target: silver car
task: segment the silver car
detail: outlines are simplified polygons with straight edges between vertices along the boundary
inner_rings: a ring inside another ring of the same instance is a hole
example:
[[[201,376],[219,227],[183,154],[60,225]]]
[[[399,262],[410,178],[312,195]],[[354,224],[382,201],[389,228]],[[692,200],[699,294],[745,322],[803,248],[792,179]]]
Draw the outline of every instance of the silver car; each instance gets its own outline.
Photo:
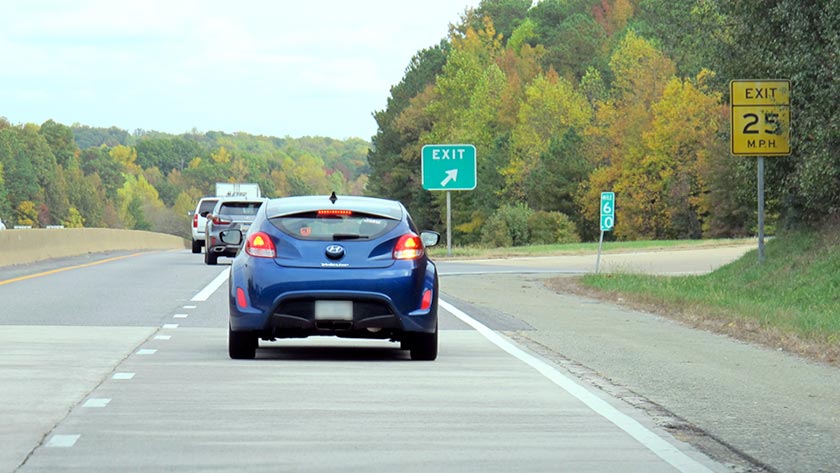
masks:
[[[238,230],[245,234],[249,229],[260,207],[267,199],[263,198],[221,197],[216,203],[212,211],[207,214],[207,220],[205,232],[205,250],[204,255],[205,263],[209,265],[216,265],[219,256],[235,257],[241,246],[223,242],[220,237],[221,233],[230,230]]]

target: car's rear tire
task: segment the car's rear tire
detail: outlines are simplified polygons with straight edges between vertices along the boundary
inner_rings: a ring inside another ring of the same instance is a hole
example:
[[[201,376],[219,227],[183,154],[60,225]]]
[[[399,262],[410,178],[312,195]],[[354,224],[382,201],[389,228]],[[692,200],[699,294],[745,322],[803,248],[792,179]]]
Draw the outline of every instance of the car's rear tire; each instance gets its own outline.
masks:
[[[258,338],[256,334],[252,332],[240,332],[234,331],[229,328],[229,356],[233,359],[254,359],[256,354],[256,349],[258,346]]]
[[[193,254],[197,254],[201,252],[202,244],[200,241],[192,240],[192,252]]]
[[[215,254],[211,252],[209,248],[205,247],[204,259],[206,264],[209,265],[216,265],[218,260],[218,255]]]
[[[410,355],[412,360],[423,361],[431,361],[436,359],[438,350],[438,330],[437,324],[433,333],[418,333],[412,334],[410,345]]]

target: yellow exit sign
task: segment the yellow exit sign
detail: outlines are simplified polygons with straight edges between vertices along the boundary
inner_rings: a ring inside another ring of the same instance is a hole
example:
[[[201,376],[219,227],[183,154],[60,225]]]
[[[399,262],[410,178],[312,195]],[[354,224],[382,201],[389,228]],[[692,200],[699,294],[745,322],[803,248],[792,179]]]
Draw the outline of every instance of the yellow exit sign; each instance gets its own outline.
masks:
[[[748,156],[781,156],[790,154],[790,80],[734,80],[730,82],[731,118],[731,151],[733,155]]]

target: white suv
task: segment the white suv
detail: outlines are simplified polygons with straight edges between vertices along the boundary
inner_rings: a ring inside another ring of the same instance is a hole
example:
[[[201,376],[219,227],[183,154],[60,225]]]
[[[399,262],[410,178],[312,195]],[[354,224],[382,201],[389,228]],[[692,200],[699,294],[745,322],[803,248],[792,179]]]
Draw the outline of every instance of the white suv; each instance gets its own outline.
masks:
[[[205,243],[206,216],[215,206],[220,197],[206,197],[199,200],[195,210],[192,213],[192,224],[191,228],[192,242],[192,253],[201,253],[201,249]]]

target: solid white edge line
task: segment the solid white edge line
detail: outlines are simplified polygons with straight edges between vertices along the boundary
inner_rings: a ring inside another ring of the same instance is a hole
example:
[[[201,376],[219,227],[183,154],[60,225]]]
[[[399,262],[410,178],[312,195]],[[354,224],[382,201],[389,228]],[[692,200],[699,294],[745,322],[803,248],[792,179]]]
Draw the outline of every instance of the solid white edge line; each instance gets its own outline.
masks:
[[[635,439],[656,455],[683,473],[710,473],[712,470],[694,460],[665,440],[630,417],[588,391],[570,378],[565,376],[547,363],[521,349],[505,338],[454,306],[440,299],[438,305],[473,328],[492,343],[536,370],[601,416],[608,420]]]
[[[221,285],[227,281],[229,274],[230,269],[226,268],[212,281],[203,289],[198,293],[190,300],[193,302],[202,302],[207,300]]]

